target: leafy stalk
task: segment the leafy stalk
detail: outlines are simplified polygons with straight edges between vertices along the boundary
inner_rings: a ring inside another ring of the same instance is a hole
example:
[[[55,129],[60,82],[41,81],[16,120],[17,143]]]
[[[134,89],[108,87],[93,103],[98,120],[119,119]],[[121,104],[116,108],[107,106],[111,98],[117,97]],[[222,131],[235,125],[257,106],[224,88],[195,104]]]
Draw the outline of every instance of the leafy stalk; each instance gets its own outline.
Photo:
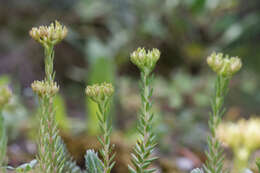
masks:
[[[156,146],[156,136],[153,131],[152,126],[153,122],[152,105],[151,99],[153,91],[151,84],[153,78],[151,73],[156,63],[159,58],[160,54],[159,50],[155,49],[147,52],[143,49],[139,49],[131,54],[131,61],[140,69],[141,73],[141,83],[140,87],[141,91],[141,108],[139,118],[138,131],[140,135],[140,138],[136,144],[134,148],[134,153],[132,153],[132,162],[135,168],[135,169],[128,165],[130,173],[151,173],[157,170],[149,167],[153,161],[157,159],[156,157],[152,157],[151,155],[154,150]]]
[[[129,167],[131,172],[142,173],[155,171],[155,169],[147,169],[152,162],[152,161],[157,159],[155,157],[151,157],[151,154],[155,148],[156,144],[156,137],[152,129],[153,114],[151,112],[152,105],[151,101],[152,91],[152,87],[150,86],[152,79],[152,78],[149,74],[142,72],[141,75],[141,95],[142,105],[140,113],[138,130],[141,135],[140,141],[137,142],[135,147],[134,150],[134,154],[132,154],[132,162],[134,165],[136,169],[136,171],[132,170],[133,169]]]
[[[66,159],[65,146],[62,141],[61,137],[58,135],[59,131],[55,117],[55,110],[53,103],[55,95],[58,92],[59,88],[54,80],[55,74],[53,67],[54,53],[54,45],[64,39],[67,34],[67,29],[60,24],[56,21],[54,26],[53,22],[50,26],[41,26],[38,28],[34,28],[30,31],[30,35],[37,41],[41,43],[44,48],[45,60],[45,79],[42,81],[35,81],[32,85],[32,89],[39,95],[40,109],[39,119],[40,123],[38,145],[38,154],[37,159],[39,163],[39,168],[42,173],[60,173],[64,172],[64,168],[66,165]]]
[[[214,71],[218,74],[217,79],[215,83],[215,92],[211,102],[211,107],[212,111],[209,116],[209,119],[208,123],[210,131],[210,134],[207,141],[208,145],[208,150],[206,153],[207,158],[206,163],[203,167],[206,173],[223,173],[223,165],[224,157],[223,148],[221,147],[221,143],[218,139],[216,135],[216,130],[218,126],[221,121],[225,111],[224,107],[224,99],[228,92],[228,85],[231,78],[237,71],[241,68],[242,64],[239,58],[235,57],[229,58],[227,54],[225,57],[222,53],[217,54],[213,52],[207,59],[208,64],[212,69]]]
[[[61,140],[59,134],[58,136],[59,131],[55,119],[54,115],[55,115],[54,109],[53,102],[55,95],[49,94],[43,94],[40,98],[40,116],[39,114],[40,123],[39,138],[38,145],[39,149],[38,158],[40,166],[41,171],[45,173],[60,173],[62,172],[65,159],[63,156],[63,149],[59,141]],[[54,78],[53,67],[53,60],[54,54],[53,47],[49,47],[51,48],[45,49],[46,54],[45,63],[46,77],[45,82],[49,84],[53,83]],[[48,86],[43,86],[46,87]]]
[[[100,148],[100,153],[103,159],[103,164],[102,162],[103,169],[103,173],[110,173],[112,169],[115,164],[114,158],[116,153],[112,154],[113,146],[111,146],[110,138],[112,130],[112,127],[109,121],[108,115],[109,111],[109,104],[111,100],[111,96],[113,95],[114,91],[112,84],[108,83],[103,83],[101,84],[96,84],[91,86],[87,86],[86,90],[86,94],[95,102],[97,103],[98,107],[97,117],[99,122],[99,126],[103,135],[102,138],[98,138],[99,141],[102,146],[101,150]]]
[[[208,151],[206,152],[207,160],[204,169],[206,173],[220,173],[222,172],[224,156],[222,147],[221,146],[221,142],[217,139],[216,135],[216,131],[217,127],[221,121],[222,118],[225,110],[223,107],[224,101],[224,99],[228,91],[228,86],[230,78],[231,77],[222,76],[218,76],[216,81],[215,84],[215,94],[212,100],[212,102],[211,107],[212,111],[210,114],[209,123],[208,121],[210,131],[210,135],[208,138]]]
[[[45,58],[44,63],[45,61],[45,78],[46,78],[45,80],[49,82],[53,82],[55,77],[55,73],[53,69],[54,55],[54,45],[51,44],[45,47],[44,48],[44,52]]]
[[[100,153],[101,154],[103,158],[104,168],[104,173],[110,173],[115,163],[113,160],[113,159],[115,156],[115,154],[114,154],[110,157],[113,148],[110,143],[110,138],[112,130],[112,128],[108,120],[110,119],[107,117],[108,113],[108,100],[105,102],[99,103],[98,105],[99,111],[97,114],[99,120],[99,124],[101,131],[103,135],[102,139],[99,138],[99,140],[102,146],[102,150],[101,148]]]

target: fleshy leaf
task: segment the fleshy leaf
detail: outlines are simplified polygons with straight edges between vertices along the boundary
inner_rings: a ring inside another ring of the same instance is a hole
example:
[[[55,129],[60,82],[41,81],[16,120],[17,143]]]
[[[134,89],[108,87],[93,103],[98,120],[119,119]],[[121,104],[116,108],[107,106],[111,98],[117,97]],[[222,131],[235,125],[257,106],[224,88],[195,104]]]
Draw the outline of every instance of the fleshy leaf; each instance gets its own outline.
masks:
[[[95,150],[87,150],[85,157],[85,161],[87,172],[85,173],[103,173],[103,164],[101,160],[99,159],[97,155],[94,151]]]

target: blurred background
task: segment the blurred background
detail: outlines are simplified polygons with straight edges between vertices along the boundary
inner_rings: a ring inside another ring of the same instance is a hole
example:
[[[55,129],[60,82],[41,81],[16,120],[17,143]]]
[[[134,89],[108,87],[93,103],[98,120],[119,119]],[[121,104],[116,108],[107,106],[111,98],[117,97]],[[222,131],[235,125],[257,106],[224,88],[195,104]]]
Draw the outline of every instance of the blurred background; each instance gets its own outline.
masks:
[[[32,92],[30,85],[33,81],[42,79],[44,75],[44,62],[43,51],[40,45],[30,38],[28,32],[33,26],[47,25],[57,19],[66,26],[69,31],[67,38],[55,48],[55,61],[56,79],[61,88],[60,93],[56,98],[55,103],[57,111],[56,116],[61,130],[61,134],[70,151],[80,166],[84,167],[84,158],[85,150],[89,148],[98,148],[96,137],[99,133],[95,115],[96,105],[85,97],[84,90],[86,85],[104,81],[111,82],[116,86],[116,92],[111,111],[114,127],[112,141],[116,144],[117,162],[114,173],[127,172],[127,164],[129,160],[131,148],[137,138],[136,127],[136,119],[140,102],[138,85],[139,71],[129,60],[129,54],[138,47],[157,48],[162,52],[161,57],[155,70],[154,91],[154,111],[156,116],[155,127],[159,142],[158,149],[154,153],[161,158],[153,165],[165,173],[186,173],[194,167],[200,167],[205,160],[206,138],[208,129],[207,122],[210,109],[210,98],[216,76],[207,66],[206,57],[214,51],[240,57],[243,63],[243,67],[240,73],[233,78],[230,85],[231,89],[227,97],[226,106],[225,121],[232,121],[257,115],[260,110],[259,104],[260,100],[259,82],[260,66],[260,0],[116,0],[0,0],[0,85],[7,84],[12,88],[14,95],[10,105],[5,109],[5,115],[8,122],[9,148],[8,152],[10,165],[15,166],[33,159],[36,152],[35,139],[37,135],[37,124],[36,117],[38,103]],[[232,151],[226,147],[227,155],[226,167],[232,167]],[[252,157],[252,162],[256,156],[257,152]],[[254,168],[253,161],[250,167]]]

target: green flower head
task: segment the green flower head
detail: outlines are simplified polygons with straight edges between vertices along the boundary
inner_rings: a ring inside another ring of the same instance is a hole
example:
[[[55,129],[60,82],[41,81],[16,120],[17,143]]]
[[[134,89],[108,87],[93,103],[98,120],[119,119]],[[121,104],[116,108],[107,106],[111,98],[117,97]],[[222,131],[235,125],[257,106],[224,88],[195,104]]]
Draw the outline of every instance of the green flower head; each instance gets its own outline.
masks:
[[[44,46],[54,45],[63,40],[67,35],[68,30],[67,29],[66,27],[61,25],[58,21],[55,21],[55,23],[51,23],[50,26],[41,26],[37,28],[38,27],[33,27],[30,31],[29,33],[32,38],[40,43]]]
[[[12,93],[10,89],[6,86],[0,86],[0,109],[4,107],[9,101],[12,95]]]
[[[102,84],[97,84],[91,85],[86,87],[85,91],[87,96],[88,96],[94,101],[98,103],[102,102],[109,98],[113,95],[114,91],[113,85],[110,83],[100,83]]]
[[[232,76],[237,72],[239,71],[242,66],[242,62],[241,62],[240,58],[236,57],[231,57],[230,59],[228,55],[225,56],[221,53],[217,53],[213,52],[207,59],[207,62],[208,64],[212,69],[214,71],[219,75],[226,76]]]
[[[146,51],[144,48],[138,48],[137,50],[133,52],[130,56],[131,61],[142,71],[150,73],[153,69],[158,60],[159,60],[160,56],[160,52],[159,50],[155,48],[151,50]]]
[[[34,81],[31,85],[32,90],[40,97],[49,96],[53,96],[59,91],[59,87],[56,82],[39,81]]]

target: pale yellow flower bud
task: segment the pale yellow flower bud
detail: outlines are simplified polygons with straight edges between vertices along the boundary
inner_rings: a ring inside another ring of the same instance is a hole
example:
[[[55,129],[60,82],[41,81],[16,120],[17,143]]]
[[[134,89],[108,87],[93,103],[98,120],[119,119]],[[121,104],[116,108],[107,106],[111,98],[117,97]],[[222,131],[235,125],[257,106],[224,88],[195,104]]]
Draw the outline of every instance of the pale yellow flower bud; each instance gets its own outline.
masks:
[[[0,109],[8,103],[12,95],[12,93],[10,89],[6,86],[1,86],[0,89]]]
[[[259,135],[260,127],[260,119],[254,118],[252,118],[248,120],[240,120],[236,123],[221,123],[218,127],[216,133],[218,138],[225,144],[235,150],[242,148],[246,149],[248,151],[253,151],[260,147],[260,133]]]
[[[113,95],[114,91],[114,89],[111,83],[103,83],[101,84],[97,84],[91,85],[86,87],[85,91],[87,96],[88,96],[94,101],[98,103],[99,103],[106,100],[106,99],[111,97]]]
[[[235,148],[241,144],[242,140],[242,139],[240,135],[241,130],[240,127],[233,123],[221,123],[218,127],[216,131],[217,136],[223,143],[223,144],[232,148]]]
[[[222,57],[223,55],[222,53],[216,54],[215,52],[212,54],[207,58],[207,62],[209,66],[214,70],[212,71],[218,72],[216,71],[220,71],[223,65],[223,61]]]
[[[56,82],[39,81],[34,81],[31,85],[32,90],[36,93],[37,93],[39,97],[49,96],[53,96],[59,91],[59,87]]]
[[[138,48],[137,50],[133,52],[130,56],[131,61],[138,67],[141,71],[150,72],[152,71],[155,65],[159,59],[160,57],[160,52],[159,50],[154,48],[154,49],[146,51],[144,48]]]
[[[228,55],[225,56],[221,53],[216,54],[214,51],[207,59],[207,62],[208,64],[212,69],[214,71],[219,75],[226,76],[232,76],[237,72],[239,71],[242,66],[242,64],[241,60],[237,57],[231,57],[230,59]]]
[[[31,37],[42,44],[42,45],[47,46],[51,44],[53,45],[63,40],[67,35],[68,30],[67,29],[66,27],[61,25],[58,21],[55,21],[55,24],[53,23],[50,24],[50,26],[41,26],[37,28],[35,27],[32,28],[29,33]]]
[[[255,118],[251,118],[251,119],[245,122],[245,126],[244,143],[245,147],[251,150],[254,150],[260,147],[260,133],[259,135],[260,129],[260,119]]]
[[[233,72],[233,74],[240,70],[241,66],[242,68],[242,63],[240,59],[237,57],[232,57],[230,60],[230,69],[232,74]]]

